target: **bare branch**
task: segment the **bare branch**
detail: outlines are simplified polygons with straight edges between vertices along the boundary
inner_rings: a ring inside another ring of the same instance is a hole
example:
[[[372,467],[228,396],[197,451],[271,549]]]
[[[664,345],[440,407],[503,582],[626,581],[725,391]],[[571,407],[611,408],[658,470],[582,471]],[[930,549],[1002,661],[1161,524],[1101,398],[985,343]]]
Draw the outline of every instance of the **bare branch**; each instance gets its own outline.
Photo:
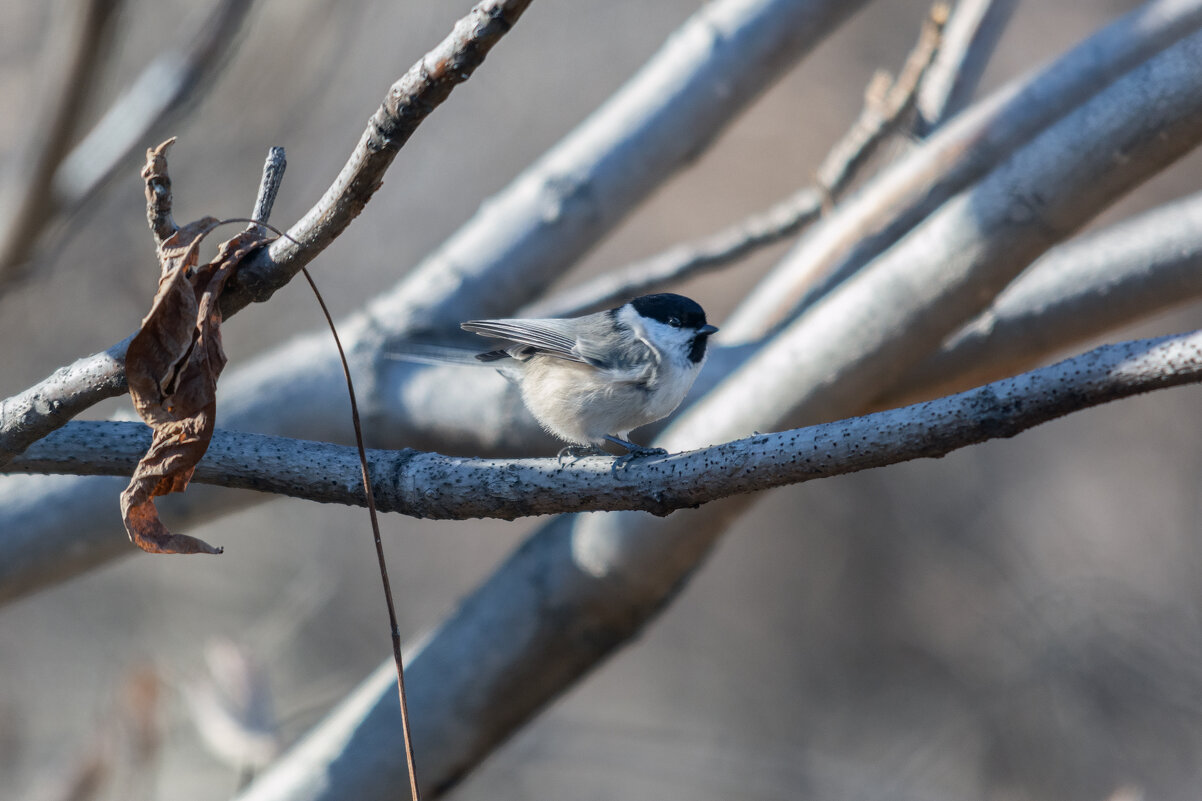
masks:
[[[918,91],[916,135],[925,137],[951,117],[967,106],[1017,5],[1017,0],[957,0],[945,30],[942,44]]]
[[[734,495],[879,467],[919,458],[939,458],[959,448],[1018,433],[1066,414],[1152,390],[1202,381],[1202,331],[1104,346],[1045,368],[940,399],[847,420],[747,438],[694,451],[639,462],[619,472],[610,457],[588,457],[565,467],[555,459],[465,459],[415,451],[368,451],[378,509],[431,519],[504,518],[582,511],[641,510],[660,515]],[[357,450],[346,446],[217,430],[193,481],[330,503],[366,505]],[[76,421],[43,439],[6,468],[11,471],[127,476],[149,444],[149,429],[140,423]]]
[[[942,395],[1030,368],[1049,356],[1097,336],[1202,297],[1202,195],[1196,194],[1072,241],[1050,251],[1002,293],[992,307],[904,376],[900,384],[888,392],[887,404]]]
[[[19,185],[14,188],[15,207],[7,212],[0,230],[0,290],[19,273],[35,248],[39,233],[57,210],[51,182],[78,128],[81,108],[101,74],[121,0],[86,0],[80,4],[58,93],[38,127],[38,135],[31,140],[30,151],[19,163],[26,166]]]
[[[923,27],[920,39],[895,83],[886,74],[882,89],[868,88],[862,113],[842,139],[832,149],[817,172],[817,187],[806,187],[756,215],[697,242],[680,244],[666,251],[527,306],[522,313],[534,316],[571,316],[617,304],[639,294],[655,291],[700,273],[728,265],[761,248],[794,235],[819,217],[825,204],[841,195],[859,168],[913,106],[914,91],[939,44],[940,33],[947,7],[936,5]]]
[[[453,33],[395,84],[373,118],[352,158],[326,195],[291,232],[309,235],[302,259],[295,245],[284,237],[277,241],[293,249],[287,261],[289,278],[345,228],[370,197],[397,151],[425,117],[448,95],[454,85],[466,79],[501,35],[506,32],[530,0],[485,0],[455,26]],[[103,352],[79,361],[25,391],[0,403],[0,463],[91,405],[125,391],[124,354],[129,338]],[[222,298],[223,317],[227,317],[250,302],[245,287],[261,282],[264,259],[270,260],[267,249],[245,263]],[[170,234],[170,183],[156,185],[148,188],[148,215],[158,244]],[[91,387],[80,383],[82,375],[94,379]]]
[[[940,48],[943,28],[948,16],[948,7],[942,3],[935,3],[923,23],[918,40],[895,81],[887,73],[877,72],[866,91],[864,105],[859,117],[841,141],[833,148],[817,171],[817,183],[833,198],[844,190],[856,172],[897,128],[905,115],[913,109],[917,92],[926,71]]]
[[[284,147],[271,147],[265,160],[259,188],[251,216],[254,221],[268,222],[281,185],[287,162]],[[263,228],[252,224],[247,228]]]
[[[836,286],[862,265],[889,247],[943,202],[1001,162],[1008,154],[1086,99],[1159,50],[1192,33],[1202,22],[1202,0],[1154,0],[1115,21],[1041,71],[1012,83],[948,123],[925,142],[875,177],[872,182],[826,217],[764,281],[760,282],[722,327],[727,341],[752,341],[783,322]]]
[[[760,249],[793,236],[821,215],[825,194],[812,187],[806,187],[768,209],[702,240],[681,244],[656,255],[583,283],[525,307],[521,313],[532,316],[572,316],[622,303],[634,296],[659,290],[698,274],[731,264]]]
[[[452,32],[391,87],[335,181],[317,203],[288,231],[289,237],[280,239],[257,257],[249,260],[235,277],[223,298],[222,309],[227,316],[251,302],[265,301],[330,244],[359,215],[383,181],[383,175],[416,129],[450,94],[455,86],[467,80],[502,36],[508,32],[528,6],[531,0],[483,0],[456,24]]]

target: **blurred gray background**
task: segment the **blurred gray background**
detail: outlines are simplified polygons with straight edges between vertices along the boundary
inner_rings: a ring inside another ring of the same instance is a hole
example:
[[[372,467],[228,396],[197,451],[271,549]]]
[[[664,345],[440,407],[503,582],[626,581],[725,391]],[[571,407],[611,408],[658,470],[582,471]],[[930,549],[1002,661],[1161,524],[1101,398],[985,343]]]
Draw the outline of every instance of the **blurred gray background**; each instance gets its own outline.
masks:
[[[1106,799],[1128,791],[1152,798],[1195,799],[1202,774],[1202,546],[1199,541],[1199,389],[1186,387],[1116,404],[946,457],[772,492],[732,531],[701,573],[656,624],[506,745],[454,792],[455,798]],[[204,749],[178,690],[202,672],[205,643],[224,637],[244,646],[270,677],[282,738],[290,742],[389,654],[388,631],[365,512],[287,500],[263,504],[190,533],[227,547],[221,558],[131,556],[83,578],[0,609],[0,798],[45,798],[107,732],[130,676],[150,666],[166,681],[161,712],[167,735],[148,795],[180,799],[225,798],[237,787],[238,774]],[[624,81],[699,4],[685,1],[536,2],[472,78],[417,131],[363,215],[311,267],[335,313],[347,313],[395,281]],[[289,225],[325,190],[390,84],[443,36],[471,4],[420,0],[261,0],[232,59],[202,102],[144,144],[178,135],[171,162],[178,219],[249,214],[266,148],[286,146],[289,167],[272,222]],[[873,69],[896,70],[914,42],[926,2],[881,0],[862,13],[757,103],[696,165],[663,189],[565,280],[622,264],[742,218],[807,183],[820,158],[854,118]],[[0,397],[11,395],[73,359],[108,346],[135,329],[152,296],[158,272],[145,222],[138,153],[95,202],[67,222],[23,283],[0,298]],[[433,625],[538,522],[433,523],[389,515],[383,521],[403,630],[410,637]],[[0,10],[0,145],[8,177],[32,135],[60,61],[67,2],[2,1]],[[1054,56],[1136,3],[1045,0],[1020,5],[984,81],[983,92]],[[83,112],[92,121],[197,12],[196,3],[129,0],[118,29],[118,62]],[[294,282],[270,301],[235,317],[224,330],[231,365],[322,323],[309,290]],[[718,323],[778,252],[685,285]],[[1105,215],[1103,224],[1197,189],[1202,160],[1186,159]],[[1108,339],[1198,328],[1202,314],[1187,308]],[[122,399],[93,410],[98,417],[129,405]]]

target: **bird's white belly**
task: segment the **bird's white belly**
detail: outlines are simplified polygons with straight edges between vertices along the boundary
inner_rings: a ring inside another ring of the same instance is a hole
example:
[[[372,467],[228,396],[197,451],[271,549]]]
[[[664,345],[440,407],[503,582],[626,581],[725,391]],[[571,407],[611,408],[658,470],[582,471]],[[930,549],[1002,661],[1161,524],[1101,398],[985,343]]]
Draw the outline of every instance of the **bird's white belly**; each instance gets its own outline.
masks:
[[[607,434],[626,438],[631,430],[665,417],[677,407],[689,390],[699,370],[699,366],[661,371],[658,382],[651,391],[630,380],[634,376],[617,376],[583,364],[536,357],[527,364],[521,384],[523,399],[528,409],[548,432],[566,441],[579,444],[600,444]]]

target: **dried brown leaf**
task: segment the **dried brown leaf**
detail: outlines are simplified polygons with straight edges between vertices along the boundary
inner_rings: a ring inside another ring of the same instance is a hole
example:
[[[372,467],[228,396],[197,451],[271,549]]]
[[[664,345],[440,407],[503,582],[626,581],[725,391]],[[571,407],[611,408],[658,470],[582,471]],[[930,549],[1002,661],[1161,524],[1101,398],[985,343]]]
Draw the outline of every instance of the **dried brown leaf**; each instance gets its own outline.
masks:
[[[129,346],[126,357],[126,373],[131,396],[138,413],[154,430],[150,447],[121,496],[122,515],[131,541],[146,551],[158,553],[219,553],[223,550],[188,535],[172,534],[160,521],[153,501],[154,497],[184,490],[209,444],[215,424],[215,396],[217,380],[226,360],[221,344],[219,299],[225,284],[243,258],[266,242],[266,237],[257,231],[243,232],[223,244],[214,260],[197,268],[199,241],[219,223],[208,217],[173,231],[158,250],[163,272],[153,306]],[[151,158],[162,158],[152,151]]]

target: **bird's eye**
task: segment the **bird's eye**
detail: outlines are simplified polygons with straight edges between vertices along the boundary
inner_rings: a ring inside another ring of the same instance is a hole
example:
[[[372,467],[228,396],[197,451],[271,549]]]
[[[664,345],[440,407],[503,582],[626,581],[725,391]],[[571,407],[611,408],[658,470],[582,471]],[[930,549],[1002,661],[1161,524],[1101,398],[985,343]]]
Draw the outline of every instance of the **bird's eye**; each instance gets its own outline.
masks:
[[[680,319],[674,316],[668,318],[667,323],[670,327],[675,328],[680,328],[682,324]]]

